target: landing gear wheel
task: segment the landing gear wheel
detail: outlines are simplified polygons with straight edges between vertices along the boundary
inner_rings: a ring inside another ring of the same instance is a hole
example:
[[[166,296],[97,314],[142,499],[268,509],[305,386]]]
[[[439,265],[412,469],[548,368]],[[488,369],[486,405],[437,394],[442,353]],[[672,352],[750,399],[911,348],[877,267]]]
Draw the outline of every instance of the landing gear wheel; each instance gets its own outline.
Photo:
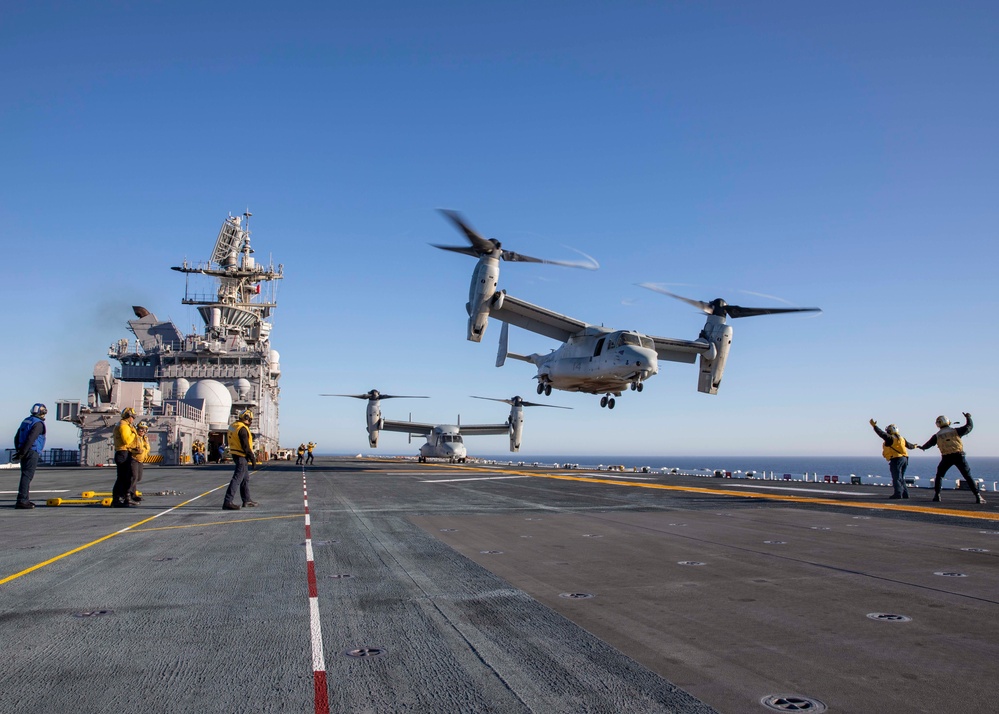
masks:
[[[615,406],[615,399],[613,398],[609,398],[607,402],[607,408],[612,410]]]
[[[546,383],[544,386],[544,392],[545,396],[550,396],[552,389],[552,387],[550,383]]]
[[[644,388],[644,384],[643,382],[639,382],[636,387],[637,392],[642,392]]]
[[[540,380],[537,386],[537,394],[542,394],[544,390],[544,385]]]
[[[601,408],[607,407],[608,403],[608,398],[609,397],[605,396],[601,398],[600,403]]]

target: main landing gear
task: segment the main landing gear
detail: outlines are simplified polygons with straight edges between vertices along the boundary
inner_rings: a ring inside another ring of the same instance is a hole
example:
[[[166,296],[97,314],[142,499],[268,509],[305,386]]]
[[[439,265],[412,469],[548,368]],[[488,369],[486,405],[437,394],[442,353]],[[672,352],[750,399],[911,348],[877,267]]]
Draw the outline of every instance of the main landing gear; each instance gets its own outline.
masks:
[[[612,410],[615,406],[615,399],[608,394],[602,397],[600,401],[600,405],[602,408],[605,407]]]
[[[543,393],[546,396],[550,396],[552,389],[551,384],[547,382],[543,382],[539,381],[538,385],[536,390],[539,395]]]

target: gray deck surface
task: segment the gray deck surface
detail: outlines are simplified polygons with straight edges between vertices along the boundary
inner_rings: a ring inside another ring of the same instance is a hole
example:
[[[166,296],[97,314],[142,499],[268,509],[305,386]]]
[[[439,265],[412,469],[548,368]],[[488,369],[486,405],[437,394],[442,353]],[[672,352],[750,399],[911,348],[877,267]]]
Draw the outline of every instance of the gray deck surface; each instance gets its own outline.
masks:
[[[886,712],[992,711],[999,696],[999,507],[975,506],[968,492],[945,492],[945,503],[929,503],[929,492],[914,490],[910,501],[886,501],[887,490],[868,487],[497,467],[454,466],[374,460],[320,458],[305,470],[329,706],[332,712],[779,712],[760,700],[784,694],[812,700],[801,711]],[[42,507],[46,497],[78,497],[81,490],[110,491],[114,470],[40,468],[32,485],[33,512],[13,510],[13,494],[0,494],[0,701],[4,712],[315,712],[302,467],[273,462],[252,474],[255,508],[225,513],[220,507],[230,467],[146,468],[141,508],[117,509],[77,505]],[[16,490],[17,471],[0,471],[0,491]],[[366,648],[382,650],[381,655],[357,658],[345,653]]]

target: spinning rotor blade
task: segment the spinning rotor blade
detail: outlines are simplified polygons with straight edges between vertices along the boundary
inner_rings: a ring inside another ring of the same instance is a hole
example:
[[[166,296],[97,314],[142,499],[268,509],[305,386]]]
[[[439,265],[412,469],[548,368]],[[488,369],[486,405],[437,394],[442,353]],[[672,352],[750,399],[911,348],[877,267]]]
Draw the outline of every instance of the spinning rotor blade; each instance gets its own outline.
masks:
[[[474,398],[502,402],[514,406],[518,406],[531,407],[536,406],[567,409],[572,409],[571,407],[567,407],[540,403],[535,403],[524,401],[521,397],[517,396],[510,399],[491,398],[471,395]]]
[[[538,258],[502,249],[500,242],[494,239],[486,239],[473,229],[461,215],[455,211],[440,208],[441,213],[451,221],[465,236],[471,245],[467,247],[430,244],[440,249],[465,254],[476,258],[486,255],[496,255],[503,260],[511,262],[528,262],[596,270],[600,265],[588,255],[589,261],[561,261]]]
[[[720,298],[707,302],[700,301],[688,298],[672,293],[653,283],[641,283],[639,286],[680,300],[707,314],[716,316],[737,318],[764,315],[801,312],[821,312],[821,308],[786,308],[746,307],[728,304]]]
[[[372,388],[368,393],[360,394],[321,394],[318,396],[324,396],[347,397],[369,400],[369,401],[381,399],[402,398],[430,398],[426,396],[404,395],[392,395],[382,394]]]

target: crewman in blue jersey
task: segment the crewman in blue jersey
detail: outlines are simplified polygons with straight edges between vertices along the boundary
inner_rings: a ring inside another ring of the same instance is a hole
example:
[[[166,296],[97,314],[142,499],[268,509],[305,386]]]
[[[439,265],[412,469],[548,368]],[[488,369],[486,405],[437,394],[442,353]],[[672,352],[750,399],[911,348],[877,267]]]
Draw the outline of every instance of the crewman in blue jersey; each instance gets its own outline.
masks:
[[[888,462],[892,480],[893,492],[889,499],[905,499],[909,498],[904,476],[908,463],[908,449],[914,449],[918,446],[903,438],[894,424],[889,424],[885,431],[879,428],[875,420],[871,418],[870,423],[876,433],[883,441],[883,456]]]
[[[48,410],[43,403],[36,403],[31,408],[29,416],[23,420],[15,435],[14,443],[15,451],[15,460],[20,460],[21,475],[15,505],[15,509],[30,509],[35,508],[35,504],[29,500],[29,487],[32,480],[44,447],[46,430],[44,420]]]
[[[986,502],[972,476],[966,457],[961,437],[965,436],[973,430],[973,423],[970,413],[963,413],[967,421],[963,426],[955,427],[951,426],[951,422],[945,415],[938,416],[935,423],[939,430],[924,445],[917,447],[923,450],[931,448],[935,445],[939,448],[941,455],[941,460],[938,466],[934,484],[935,494],[932,500],[936,502],[941,501],[940,494],[943,477],[951,466],[956,466],[970,488],[978,504],[982,504]]]

